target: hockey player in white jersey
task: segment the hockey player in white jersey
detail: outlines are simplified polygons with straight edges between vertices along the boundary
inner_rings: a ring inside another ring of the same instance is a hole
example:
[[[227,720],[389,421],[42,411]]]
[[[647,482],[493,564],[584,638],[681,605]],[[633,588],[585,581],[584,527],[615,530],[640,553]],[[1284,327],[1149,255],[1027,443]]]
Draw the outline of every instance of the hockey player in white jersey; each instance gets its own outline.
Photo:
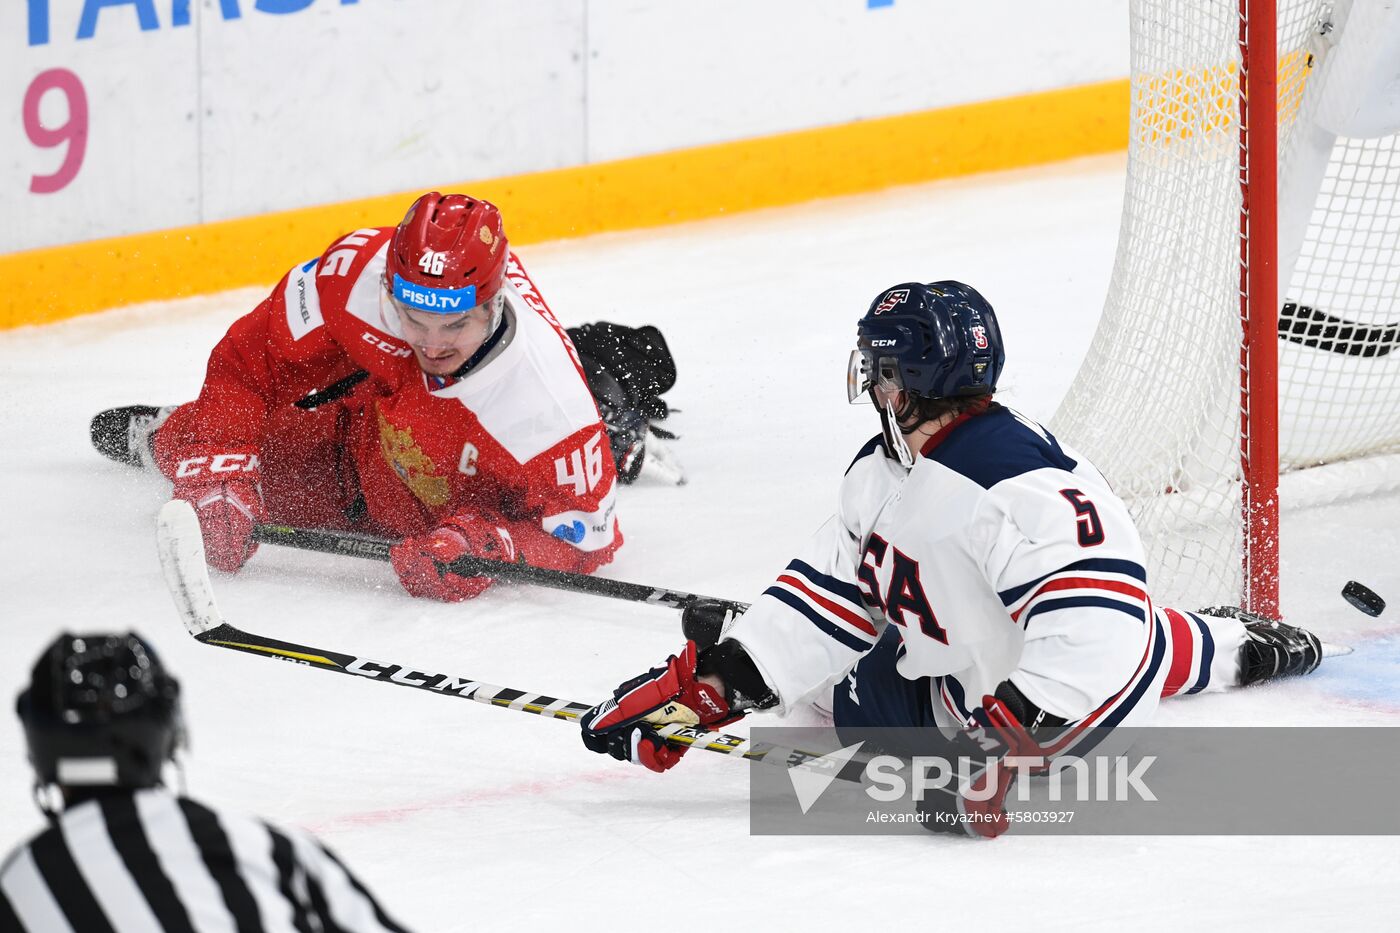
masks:
[[[1313,670],[1321,659],[1320,643],[1311,633],[1229,607],[1193,613],[1152,605],[1140,539],[1126,508],[1094,466],[1039,425],[993,400],[1005,353],[994,310],[977,291],[956,281],[898,284],[879,293],[860,322],[848,372],[849,397],[874,401],[883,430],[858,452],[841,485],[838,509],[747,612],[727,626],[722,641],[701,651],[692,641],[662,666],[628,682],[581,720],[587,747],[664,772],[682,755],[658,739],[653,727],[676,721],[716,728],[756,708],[783,712],[805,703],[829,703],[835,725],[963,729],[997,753],[1062,753],[1090,728],[1147,723],[1162,696],[1235,686]],[[1006,825],[1004,817],[987,822],[931,821],[924,826],[994,836]],[[989,814],[996,818],[1011,776],[1005,774]],[[950,797],[943,805],[961,811],[968,801]]]

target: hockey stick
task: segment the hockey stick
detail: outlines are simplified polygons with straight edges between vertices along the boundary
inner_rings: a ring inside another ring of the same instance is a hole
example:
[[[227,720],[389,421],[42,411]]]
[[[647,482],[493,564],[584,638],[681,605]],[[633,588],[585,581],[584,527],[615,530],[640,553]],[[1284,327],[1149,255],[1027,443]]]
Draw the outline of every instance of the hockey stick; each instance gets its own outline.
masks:
[[[158,552],[166,582],[187,631],[201,643],[393,684],[575,723],[592,705],[485,683],[480,681],[268,638],[236,628],[225,621],[214,599],[198,519],[190,503],[176,499],[164,504],[157,517]],[[800,767],[828,772],[837,768],[836,777],[859,782],[863,760],[844,761],[769,743],[756,743],[744,737],[673,724],[658,729],[669,745],[695,748],[787,768]]]
[[[1400,335],[1400,324],[1388,323],[1377,325],[1367,325],[1334,316],[1311,306],[1286,301],[1281,309],[1277,327],[1278,336],[1282,339],[1326,352],[1369,358],[1385,357],[1392,352]]]
[[[534,584],[557,589],[582,592],[623,600],[656,604],[684,610],[703,603],[704,612],[692,613],[686,620],[686,636],[704,647],[718,641],[724,618],[728,613],[740,615],[750,607],[745,603],[623,581],[515,563],[466,556],[440,566],[442,570],[464,576],[481,576]],[[254,525],[253,537],[257,542],[320,552],[345,555],[386,562],[396,541],[355,533],[303,528],[274,524]]]

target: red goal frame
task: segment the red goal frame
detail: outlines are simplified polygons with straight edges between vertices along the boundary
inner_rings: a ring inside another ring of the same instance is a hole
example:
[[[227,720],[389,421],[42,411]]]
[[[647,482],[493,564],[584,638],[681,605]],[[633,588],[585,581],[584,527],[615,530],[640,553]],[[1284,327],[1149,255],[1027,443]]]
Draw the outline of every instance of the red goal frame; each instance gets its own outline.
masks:
[[[1275,618],[1280,617],[1279,585],[1278,416],[1278,177],[1276,0],[1239,0],[1241,65],[1239,79],[1239,181],[1241,190],[1240,231],[1241,398],[1240,447],[1242,490],[1244,604],[1247,609]]]

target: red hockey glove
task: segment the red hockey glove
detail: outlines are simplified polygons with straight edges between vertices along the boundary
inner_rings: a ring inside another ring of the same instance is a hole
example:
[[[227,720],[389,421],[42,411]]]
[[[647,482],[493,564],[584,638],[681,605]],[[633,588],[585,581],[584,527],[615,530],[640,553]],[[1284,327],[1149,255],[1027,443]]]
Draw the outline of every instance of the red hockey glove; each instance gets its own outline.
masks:
[[[413,596],[452,602],[464,601],[479,595],[491,585],[491,578],[482,576],[462,576],[445,571],[440,566],[467,555],[491,560],[514,561],[516,556],[513,542],[508,532],[485,521],[471,516],[458,516],[449,519],[441,526],[430,533],[405,539],[390,549],[391,563],[405,589]]]
[[[972,837],[995,838],[1005,832],[1010,825],[1003,803],[1015,782],[1018,770],[1009,758],[1026,759],[1018,764],[1030,768],[1036,759],[1044,762],[1044,752],[1002,700],[990,695],[984,697],[982,709],[990,725],[968,730],[958,744],[964,747],[970,767],[963,772],[958,786],[928,794],[918,805],[926,817],[921,825],[932,831]]]
[[[588,711],[580,719],[583,743],[589,750],[642,765],[653,771],[664,772],[676,764],[687,749],[668,745],[657,731],[659,727],[676,723],[710,729],[721,727],[742,717],[743,713],[732,711],[722,691],[696,679],[697,648],[693,641],[688,641],[679,656],[670,656],[665,665],[624,683],[614,691],[613,697]]]
[[[222,452],[188,457],[180,461],[175,473],[173,498],[190,502],[196,510],[204,541],[207,562],[216,569],[231,573],[236,572],[256,552],[257,544],[252,539],[253,526],[267,519],[259,484],[260,479],[256,455],[246,452]]]

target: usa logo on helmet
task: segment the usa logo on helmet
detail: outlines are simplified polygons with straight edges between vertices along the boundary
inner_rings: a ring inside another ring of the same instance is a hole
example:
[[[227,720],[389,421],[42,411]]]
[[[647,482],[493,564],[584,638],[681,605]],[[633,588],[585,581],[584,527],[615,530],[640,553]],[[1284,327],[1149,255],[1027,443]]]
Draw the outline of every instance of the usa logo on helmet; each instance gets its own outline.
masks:
[[[974,346],[978,349],[983,350],[987,349],[989,345],[985,327],[981,325],[975,325],[971,327],[971,331],[974,341]]]
[[[907,299],[909,295],[909,289],[898,289],[890,291],[875,309],[873,313],[878,315],[893,308]]]

